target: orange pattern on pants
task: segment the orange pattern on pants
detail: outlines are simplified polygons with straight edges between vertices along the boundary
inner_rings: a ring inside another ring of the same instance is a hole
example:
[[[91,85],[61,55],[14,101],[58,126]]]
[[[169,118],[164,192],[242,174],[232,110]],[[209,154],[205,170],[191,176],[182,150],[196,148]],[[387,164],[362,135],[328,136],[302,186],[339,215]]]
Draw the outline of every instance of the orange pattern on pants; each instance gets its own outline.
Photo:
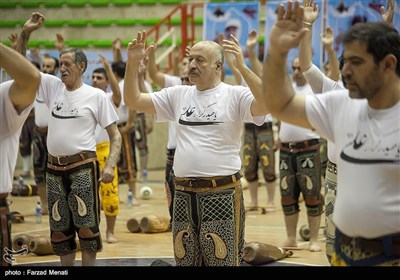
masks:
[[[117,216],[119,213],[119,207],[118,184],[118,172],[117,165],[114,169],[114,178],[111,183],[107,183],[101,182],[100,185],[100,196],[103,210],[106,216]],[[105,167],[106,161],[109,155],[110,147],[110,142],[108,141],[106,142],[98,143],[96,146],[96,152],[100,170],[101,170]]]

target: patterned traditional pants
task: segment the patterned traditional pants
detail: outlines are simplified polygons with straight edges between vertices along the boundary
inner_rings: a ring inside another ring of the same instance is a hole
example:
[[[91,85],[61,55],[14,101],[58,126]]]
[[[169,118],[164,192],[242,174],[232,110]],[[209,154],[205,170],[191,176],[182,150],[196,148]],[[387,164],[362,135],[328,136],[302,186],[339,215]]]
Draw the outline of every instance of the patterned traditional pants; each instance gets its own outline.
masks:
[[[271,122],[267,122],[260,126],[250,123],[245,123],[245,130],[243,150],[243,154],[244,174],[247,181],[250,182],[258,181],[258,164],[260,161],[262,171],[266,182],[272,182],[276,180],[275,167],[274,138]]]
[[[285,215],[290,215],[299,212],[299,208],[298,199],[301,191],[303,195],[307,209],[307,214],[310,216],[317,216],[322,214],[323,210],[323,204],[322,197],[320,193],[321,189],[321,176],[319,146],[314,149],[310,149],[305,151],[286,151],[281,148],[280,153],[280,183],[281,201],[283,209]]]
[[[93,158],[82,162],[82,164],[73,164],[62,167],[48,164],[46,176],[46,182],[48,202],[51,237],[52,246],[55,254],[60,256],[72,253],[76,250],[75,236],[77,232],[82,250],[98,252],[102,249],[102,240],[99,232],[100,214],[100,205],[98,187],[99,171],[98,162]]]
[[[206,191],[184,191],[177,183],[175,192],[173,222],[172,228],[175,259],[177,266],[238,266],[242,260],[244,244],[244,233],[245,219],[242,188],[239,181],[235,183],[220,187],[216,187]]]
[[[334,250],[335,232],[335,226],[333,222],[333,214],[335,202],[336,195],[337,179],[337,172],[336,165],[328,160],[325,179],[325,193],[324,197],[325,201],[325,224],[326,246],[326,254],[330,262],[332,253]]]

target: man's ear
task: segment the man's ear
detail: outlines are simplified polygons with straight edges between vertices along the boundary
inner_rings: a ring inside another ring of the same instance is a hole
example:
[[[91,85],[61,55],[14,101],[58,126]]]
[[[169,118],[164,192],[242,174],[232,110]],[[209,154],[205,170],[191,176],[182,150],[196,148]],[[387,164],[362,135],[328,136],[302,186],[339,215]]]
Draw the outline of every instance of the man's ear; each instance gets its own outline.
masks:
[[[222,70],[223,69],[223,65],[221,61],[219,61],[215,63],[217,71],[218,70]]]
[[[84,62],[81,62],[79,65],[80,70],[81,68],[81,70],[83,74],[85,70],[85,66],[86,66]]]
[[[398,62],[397,61],[396,57],[392,54],[388,54],[383,58],[382,62],[384,66],[384,69],[385,71],[388,70],[395,72],[396,70],[396,66]]]

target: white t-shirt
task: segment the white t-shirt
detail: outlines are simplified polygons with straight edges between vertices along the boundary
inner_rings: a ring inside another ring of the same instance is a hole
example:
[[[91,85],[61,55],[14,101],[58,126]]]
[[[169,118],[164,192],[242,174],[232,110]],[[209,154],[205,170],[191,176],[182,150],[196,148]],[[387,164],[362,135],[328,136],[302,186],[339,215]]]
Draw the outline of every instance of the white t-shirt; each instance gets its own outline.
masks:
[[[320,136],[310,129],[305,128],[287,123],[281,121],[279,133],[279,137],[280,141],[284,143],[289,142],[301,142],[306,140],[315,139],[319,139]],[[295,84],[293,84],[294,89],[297,95],[313,95],[312,89],[309,84],[300,87]]]
[[[9,89],[13,81],[11,80],[0,84],[0,167],[0,193],[8,193],[12,191],[13,177],[13,173],[15,169],[18,155],[19,145],[19,137],[23,126],[33,106],[33,103],[20,114],[17,113],[9,97]]]
[[[168,138],[167,149],[176,149],[176,126],[175,122],[170,122],[172,121],[168,122]],[[181,85],[181,80],[180,78],[176,76],[172,76],[167,74],[164,75],[165,87],[170,87],[178,85]]]
[[[345,89],[342,82],[335,81],[329,78],[325,75],[323,73],[318,67],[312,64],[312,66],[303,73],[305,78],[311,87],[314,93],[324,93],[328,91],[339,90]],[[327,141],[327,156],[330,162],[336,163],[334,145],[333,141]]]
[[[306,109],[308,120],[321,136],[335,143],[335,149],[338,171],[338,186],[333,219],[336,226],[347,235],[352,237],[375,238],[381,236],[400,232],[400,102],[391,108],[383,110],[372,110],[365,99],[351,99],[346,90],[340,92],[330,92],[315,96],[307,96],[306,103]]]
[[[68,91],[65,86],[59,78],[51,75],[41,73],[42,78],[40,86],[38,90],[38,95],[45,103],[49,107],[51,114],[49,121],[47,141],[47,145],[49,153],[54,156],[61,156],[72,155],[84,151],[96,151],[95,130],[97,124],[104,128],[112,123],[117,121],[118,117],[112,104],[109,97],[101,90],[83,83],[81,87],[73,91]]]
[[[129,109],[126,105],[124,101],[124,95],[123,91],[124,85],[124,80],[122,80],[119,82],[119,86],[121,95],[121,101],[119,105],[116,109],[117,114],[119,118],[119,119],[117,122],[117,124],[119,124],[127,122],[129,117]]]
[[[105,142],[109,142],[109,137],[107,132],[105,128],[103,128],[99,125],[96,126],[95,134],[96,144],[97,144]],[[114,107],[115,109],[115,107],[112,101],[112,92],[106,92],[106,94],[110,99]]]
[[[49,109],[43,101],[37,97],[34,103],[35,113],[35,122],[36,126],[43,128],[48,126],[49,119],[51,115]]]
[[[230,175],[240,170],[241,166],[240,154],[242,129],[244,121],[252,121],[259,125],[265,122],[265,116],[253,117],[250,108],[254,97],[248,88],[241,86],[232,86],[222,82],[215,88],[203,91],[198,91],[195,86],[178,86],[165,88],[158,92],[150,94],[156,110],[156,121],[176,121],[176,136],[177,144],[173,168],[177,177],[204,177]]]

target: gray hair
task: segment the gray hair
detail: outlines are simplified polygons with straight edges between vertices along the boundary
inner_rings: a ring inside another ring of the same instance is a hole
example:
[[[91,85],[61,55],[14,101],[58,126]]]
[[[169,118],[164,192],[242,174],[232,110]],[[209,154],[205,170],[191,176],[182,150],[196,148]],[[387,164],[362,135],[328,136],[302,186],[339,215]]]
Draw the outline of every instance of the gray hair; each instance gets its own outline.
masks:
[[[82,73],[82,74],[86,71],[87,67],[87,58],[83,51],[81,49],[77,48],[67,48],[63,50],[62,50],[60,54],[60,56],[66,53],[72,53],[74,56],[75,65],[76,64],[78,65],[83,62],[85,65],[84,69]]]

